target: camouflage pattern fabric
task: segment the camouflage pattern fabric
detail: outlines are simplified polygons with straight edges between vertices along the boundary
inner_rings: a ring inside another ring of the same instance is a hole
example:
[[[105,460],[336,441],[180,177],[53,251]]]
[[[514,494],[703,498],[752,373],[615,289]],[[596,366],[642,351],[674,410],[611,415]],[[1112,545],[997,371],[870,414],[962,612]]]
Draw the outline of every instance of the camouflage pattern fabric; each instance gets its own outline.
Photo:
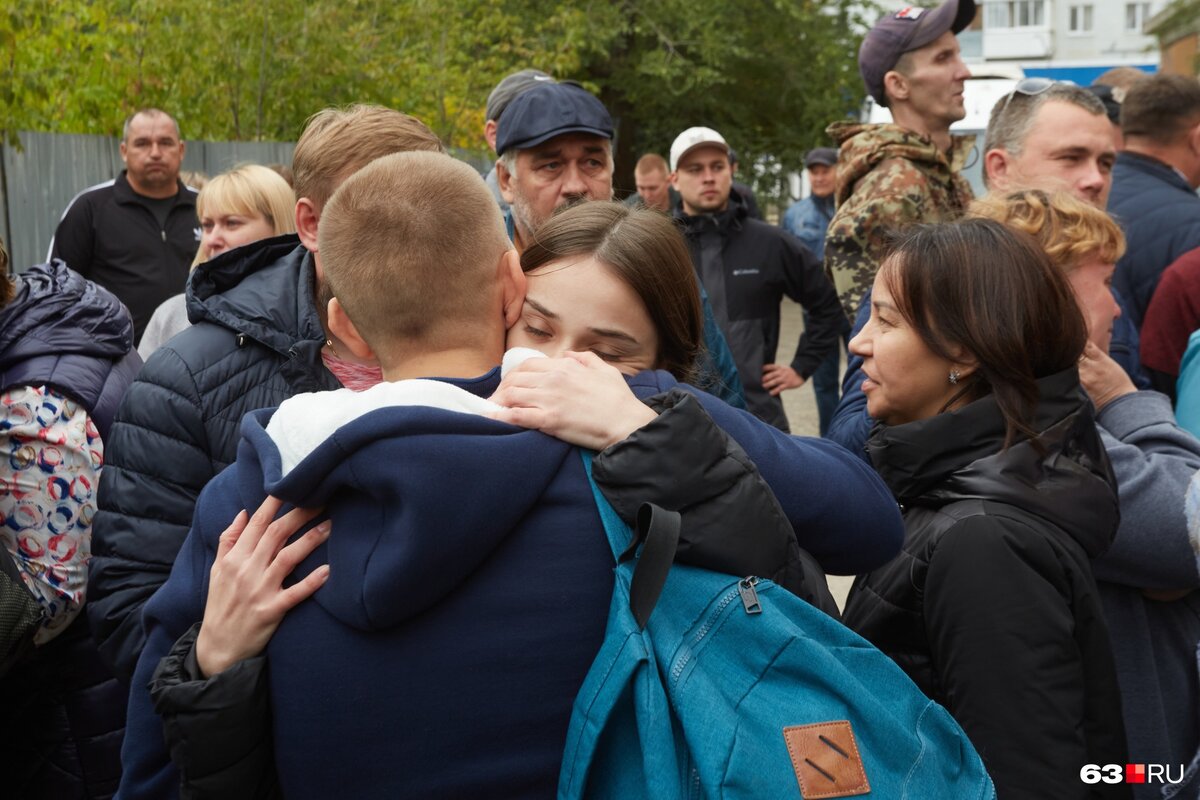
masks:
[[[962,215],[973,198],[969,182],[958,173],[974,148],[974,136],[954,136],[949,157],[938,149],[929,138],[892,124],[867,124],[838,121],[826,130],[840,146],[837,169],[836,212],[826,233],[825,266],[847,316],[853,320],[862,298],[873,283],[881,251],[888,232],[912,223],[934,223],[952,220]]]

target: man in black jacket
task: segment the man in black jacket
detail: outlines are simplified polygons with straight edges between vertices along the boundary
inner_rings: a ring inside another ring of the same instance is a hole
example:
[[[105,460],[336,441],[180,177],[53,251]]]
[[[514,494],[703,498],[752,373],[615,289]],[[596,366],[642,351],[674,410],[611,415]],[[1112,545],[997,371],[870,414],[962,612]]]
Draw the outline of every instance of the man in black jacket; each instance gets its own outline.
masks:
[[[699,126],[680,133],[671,148],[672,184],[681,196],[682,208],[675,212],[684,225],[697,275],[707,292],[717,320],[732,351],[746,395],[747,408],[758,417],[786,432],[790,428],[779,396],[783,390],[800,387],[833,349],[846,322],[833,288],[816,257],[793,237],[771,225],[751,218],[741,200],[732,193],[732,173],[728,145],[717,131]],[[775,363],[780,327],[780,302],[785,295],[804,306],[809,315],[809,329],[801,336],[791,364]]]
[[[379,106],[355,106],[344,111],[327,109],[312,118],[297,144],[294,159],[298,235],[267,239],[219,256],[194,270],[187,291],[188,312],[194,325],[152,355],[125,396],[108,439],[93,534],[87,611],[101,653],[128,682],[144,642],[139,611],[166,578],[190,526],[197,496],[210,479],[235,459],[241,419],[250,410],[274,406],[296,393],[347,387],[363,388],[380,379],[378,368],[354,362],[348,350],[325,327],[326,294],[317,249],[317,228],[323,205],[343,179],[379,156],[410,150],[442,150],[440,140],[416,118]]]
[[[112,291],[131,312],[138,341],[151,315],[163,301],[179,293],[185,284],[200,236],[195,207],[196,192],[185,186],[178,177],[186,147],[175,119],[157,108],[136,111],[126,122],[119,152],[126,167],[116,179],[87,190],[75,197],[64,212],[51,244],[49,260],[60,258],[81,275]]]

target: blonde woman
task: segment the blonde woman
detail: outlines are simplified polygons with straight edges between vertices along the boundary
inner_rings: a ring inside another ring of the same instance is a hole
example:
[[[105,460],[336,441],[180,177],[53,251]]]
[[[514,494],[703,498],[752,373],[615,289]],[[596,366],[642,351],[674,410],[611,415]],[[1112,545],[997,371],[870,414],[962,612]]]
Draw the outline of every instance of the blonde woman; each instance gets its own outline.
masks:
[[[295,232],[294,208],[295,197],[292,189],[278,173],[262,165],[246,164],[219,175],[206,184],[197,197],[196,206],[202,233],[201,243],[192,266],[203,263],[227,251],[264,238]],[[164,302],[153,314],[139,345],[139,353],[144,360],[174,336],[189,326],[184,294],[180,293]]]

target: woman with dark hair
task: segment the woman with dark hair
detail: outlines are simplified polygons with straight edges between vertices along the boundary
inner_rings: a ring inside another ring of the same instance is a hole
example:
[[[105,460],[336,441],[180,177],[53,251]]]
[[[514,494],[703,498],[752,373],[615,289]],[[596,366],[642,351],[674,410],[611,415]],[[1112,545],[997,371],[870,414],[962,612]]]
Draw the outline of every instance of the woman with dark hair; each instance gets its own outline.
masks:
[[[1087,340],[1087,328],[1069,284],[1030,237],[991,220],[971,219],[951,224],[911,228],[884,260],[874,283],[870,320],[849,346],[862,359],[868,412],[878,423],[866,445],[869,457],[901,505],[907,530],[904,550],[893,562],[857,578],[845,608],[844,621],[895,659],[929,696],[947,706],[977,747],[1003,799],[1129,796],[1126,786],[1082,782],[1079,771],[1084,764],[1124,764],[1125,746],[1118,685],[1090,560],[1110,546],[1118,521],[1115,484],[1076,366]]]
[[[645,209],[634,209],[614,203],[595,203],[580,205],[547,220],[520,258],[528,282],[525,311],[520,321],[509,330],[508,347],[527,346],[552,355],[565,351],[592,351],[628,375],[649,369],[663,369],[682,381],[693,379],[694,366],[703,342],[703,319],[695,274],[685,242],[669,218]],[[625,330],[621,336],[599,336],[596,331],[618,333],[596,324],[604,314],[621,321]],[[554,306],[552,315],[543,314],[547,302]],[[628,335],[637,328],[638,337]]]

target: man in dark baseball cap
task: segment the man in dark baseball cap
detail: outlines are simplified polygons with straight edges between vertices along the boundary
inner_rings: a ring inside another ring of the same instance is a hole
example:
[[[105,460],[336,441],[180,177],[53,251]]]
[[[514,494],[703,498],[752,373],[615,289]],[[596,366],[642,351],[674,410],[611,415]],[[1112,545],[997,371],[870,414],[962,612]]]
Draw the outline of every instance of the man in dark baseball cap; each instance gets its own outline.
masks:
[[[801,241],[819,261],[823,261],[826,232],[836,210],[834,200],[838,151],[831,147],[815,147],[806,154],[804,161],[809,180],[810,194],[788,208],[781,221],[781,226]],[[850,329],[848,320],[843,319],[839,328],[839,345],[830,352],[813,372],[810,379],[817,407],[819,434],[825,436],[840,398],[840,356]]]
[[[497,176],[501,194],[510,205],[508,218],[509,231],[518,250],[522,250],[534,231],[559,207],[583,200],[611,200],[613,162],[611,148],[613,122],[607,110],[597,98],[575,83],[542,83],[519,94],[503,112],[497,129],[496,149],[500,157],[497,162]]]
[[[937,8],[906,7],[883,16],[865,37],[859,52],[859,67],[868,93],[891,112],[893,123],[880,125],[838,122],[826,130],[840,147],[836,213],[826,236],[826,267],[833,279],[847,315],[853,318],[865,293],[872,285],[888,230],[914,222],[937,223],[960,215],[972,198],[968,182],[958,174],[974,141],[950,136],[950,125],[965,117],[964,90],[969,73],[961,57],[955,34],[970,24],[976,12],[975,0],[949,0]]]
[[[860,73],[869,94],[881,105],[891,108],[885,89],[887,73],[898,70],[903,74],[901,58],[941,40],[945,42],[966,28],[973,20],[976,9],[975,0],[948,0],[944,4],[934,9],[909,6],[883,16],[868,33],[860,47],[859,58]]]

